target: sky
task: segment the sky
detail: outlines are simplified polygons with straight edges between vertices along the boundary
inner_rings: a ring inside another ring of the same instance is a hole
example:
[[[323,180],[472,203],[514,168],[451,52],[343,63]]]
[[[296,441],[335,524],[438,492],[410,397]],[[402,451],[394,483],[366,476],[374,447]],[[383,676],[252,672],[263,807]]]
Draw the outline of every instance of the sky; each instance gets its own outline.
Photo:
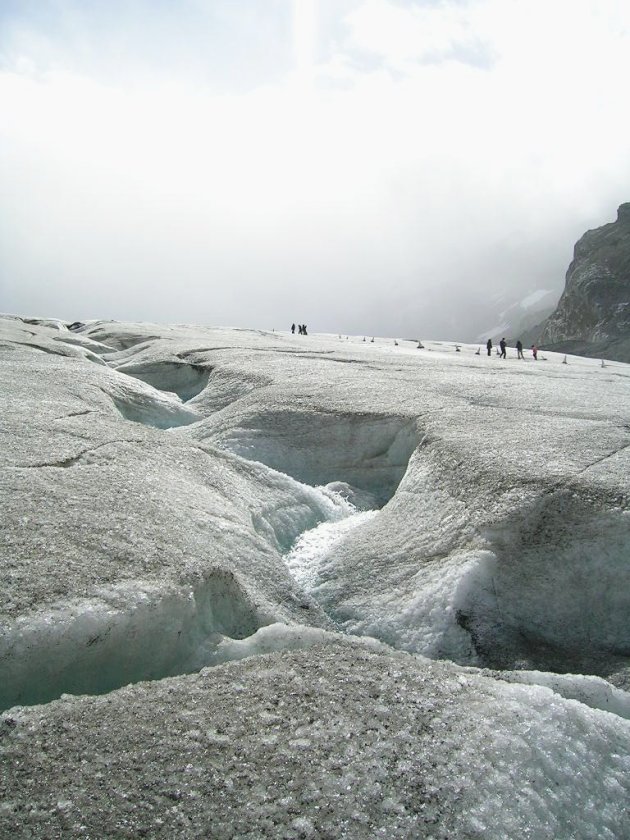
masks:
[[[575,242],[587,230],[615,220],[617,205],[630,199],[630,155],[627,81],[630,76],[630,4],[621,0],[58,0],[0,0],[0,312],[78,320],[98,318],[286,329],[295,321],[317,331],[469,340],[500,308],[541,288],[561,293]]]

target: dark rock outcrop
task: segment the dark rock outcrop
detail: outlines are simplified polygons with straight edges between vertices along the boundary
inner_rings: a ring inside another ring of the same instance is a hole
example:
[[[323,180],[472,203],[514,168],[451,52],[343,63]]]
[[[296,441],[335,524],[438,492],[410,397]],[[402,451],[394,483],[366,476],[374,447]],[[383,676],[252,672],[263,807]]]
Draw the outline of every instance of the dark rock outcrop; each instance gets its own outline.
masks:
[[[575,246],[573,259],[567,271],[565,289],[554,313],[527,336],[528,340],[535,341],[547,349],[630,362],[630,202],[619,207],[616,221],[585,233]]]

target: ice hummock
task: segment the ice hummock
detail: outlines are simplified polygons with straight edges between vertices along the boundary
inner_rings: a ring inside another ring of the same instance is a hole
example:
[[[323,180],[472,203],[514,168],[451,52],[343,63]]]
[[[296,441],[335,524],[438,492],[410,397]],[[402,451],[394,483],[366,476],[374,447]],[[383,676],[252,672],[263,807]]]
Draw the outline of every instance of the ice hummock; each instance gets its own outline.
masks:
[[[38,836],[278,837],[470,837],[603,838],[614,840],[628,835],[630,722],[563,698],[543,687],[511,684],[478,675],[454,672],[447,664],[419,660],[335,637],[315,644],[246,658],[188,676],[131,686],[102,697],[65,697],[45,707],[15,709],[0,721],[4,734],[0,831],[14,832],[18,814],[22,831]]]

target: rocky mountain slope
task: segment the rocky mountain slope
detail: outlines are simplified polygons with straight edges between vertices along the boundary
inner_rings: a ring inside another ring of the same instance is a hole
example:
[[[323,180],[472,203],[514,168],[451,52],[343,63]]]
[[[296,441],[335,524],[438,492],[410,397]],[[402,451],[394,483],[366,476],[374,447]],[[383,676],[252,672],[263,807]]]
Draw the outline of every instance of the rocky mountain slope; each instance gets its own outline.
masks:
[[[619,206],[617,221],[585,233],[575,246],[574,257],[567,272],[565,289],[554,313],[526,336],[526,340],[538,343],[548,349],[630,362],[630,202]]]

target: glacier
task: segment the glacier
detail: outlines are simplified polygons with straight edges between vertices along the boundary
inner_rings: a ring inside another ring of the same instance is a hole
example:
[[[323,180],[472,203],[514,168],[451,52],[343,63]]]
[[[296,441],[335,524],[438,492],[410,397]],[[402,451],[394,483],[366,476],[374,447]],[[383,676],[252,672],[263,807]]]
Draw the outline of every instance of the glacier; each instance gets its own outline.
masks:
[[[0,476],[2,597],[0,633],[0,834],[37,837],[620,838],[630,836],[627,802],[630,791],[630,366],[545,352],[539,359],[477,355],[477,344],[326,335],[194,326],[0,316],[0,372],[4,401]]]

